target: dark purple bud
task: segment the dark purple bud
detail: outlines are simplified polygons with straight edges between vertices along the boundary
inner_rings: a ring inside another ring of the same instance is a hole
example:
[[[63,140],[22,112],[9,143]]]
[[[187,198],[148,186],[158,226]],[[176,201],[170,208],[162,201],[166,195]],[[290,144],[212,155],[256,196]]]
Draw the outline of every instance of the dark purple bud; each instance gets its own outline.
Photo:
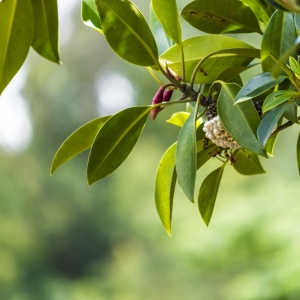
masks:
[[[168,89],[164,91],[163,98],[163,102],[169,102],[172,96],[173,92],[173,90],[170,90]]]
[[[163,102],[165,87],[166,86],[161,86],[155,95],[152,101],[152,105],[158,104]],[[154,121],[157,115],[161,109],[160,107],[157,107],[151,110],[151,117],[152,121]]]

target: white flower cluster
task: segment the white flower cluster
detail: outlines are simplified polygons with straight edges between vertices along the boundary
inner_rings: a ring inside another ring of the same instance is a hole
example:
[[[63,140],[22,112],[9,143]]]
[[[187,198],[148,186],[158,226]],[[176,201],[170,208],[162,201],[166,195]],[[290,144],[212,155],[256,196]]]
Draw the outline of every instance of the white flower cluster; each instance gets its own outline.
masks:
[[[205,136],[209,139],[215,144],[223,148],[237,149],[241,147],[240,146],[229,134],[225,129],[222,124],[219,118],[219,116],[217,116],[212,119],[204,123],[203,131],[206,132]]]

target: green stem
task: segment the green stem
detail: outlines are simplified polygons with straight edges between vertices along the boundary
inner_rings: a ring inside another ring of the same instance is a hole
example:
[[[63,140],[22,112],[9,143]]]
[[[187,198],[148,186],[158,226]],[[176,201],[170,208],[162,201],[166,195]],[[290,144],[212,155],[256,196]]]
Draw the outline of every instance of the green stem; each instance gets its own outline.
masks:
[[[150,74],[155,80],[156,81],[157,81],[161,86],[165,84],[156,76],[157,75],[153,72],[152,68],[148,67],[146,67],[147,70]]]

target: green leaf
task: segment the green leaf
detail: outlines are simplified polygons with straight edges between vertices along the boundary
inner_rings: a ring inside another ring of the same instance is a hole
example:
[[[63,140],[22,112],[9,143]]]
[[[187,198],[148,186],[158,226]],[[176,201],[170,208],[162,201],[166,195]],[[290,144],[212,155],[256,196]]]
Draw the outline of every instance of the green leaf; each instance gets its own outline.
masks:
[[[298,61],[294,58],[290,56],[289,59],[289,64],[291,69],[294,73],[300,77],[300,67]]]
[[[177,143],[174,143],[165,153],[162,158],[160,162],[157,170],[155,188],[155,202],[157,211],[163,225],[169,235],[171,236],[171,225],[173,204],[173,200],[177,177],[175,168],[176,156],[176,151]]]
[[[288,77],[284,76],[280,76],[277,80],[273,78],[270,72],[266,72],[266,73],[259,74],[254,77],[247,82],[242,88],[236,97],[235,102],[236,103],[242,102],[256,97],[262,94],[277,85],[283,81]]]
[[[298,167],[299,175],[300,173],[300,134],[299,134],[297,142],[297,151],[296,155],[297,153],[297,159]]]
[[[32,4],[33,11],[34,25],[34,34],[32,43],[32,47],[36,50],[35,51],[45,58],[51,61],[56,63],[60,63],[58,44],[59,40],[58,25],[58,15],[57,0],[31,0]]]
[[[94,140],[89,157],[87,171],[87,177],[89,185],[109,175],[123,163],[134,147],[143,129],[152,106],[143,106],[139,107],[134,107],[128,108],[119,112],[113,116],[104,124]]]
[[[203,182],[200,189],[198,197],[198,206],[202,217],[206,225],[208,226],[211,219],[214,208],[217,195],[220,183],[223,173],[225,164],[223,164],[223,166],[217,169],[208,175]]]
[[[170,0],[166,1],[158,0],[152,0],[152,4],[154,12],[156,16],[161,23],[166,33],[175,43],[181,47],[182,41],[181,33],[181,29],[177,7],[176,0]]]
[[[206,35],[192,38],[183,41],[183,46],[185,57],[186,81],[189,82],[195,68],[199,61],[208,55],[215,52],[220,51],[220,53],[214,55],[206,60],[201,67],[194,82],[208,84],[214,82],[215,80],[222,71],[233,66],[246,66],[255,58],[260,58],[260,51],[245,43],[236,39],[230,37],[217,35]],[[181,74],[181,56],[180,49],[175,45],[160,56],[160,60],[164,61],[169,65],[167,66],[176,72],[174,73]]]
[[[282,115],[286,108],[288,104],[287,103],[283,103],[272,110],[266,113],[263,118],[260,125],[259,126],[257,132],[259,141],[263,148],[267,147],[266,146],[267,141],[275,127],[276,127],[278,121]]]
[[[186,103],[186,112],[191,113],[192,112],[194,107],[189,103]]]
[[[294,122],[295,123],[299,123],[299,121],[297,117],[297,107],[295,103],[289,103],[285,110],[283,114],[283,117],[290,121]]]
[[[204,1],[198,0],[190,3],[184,8],[181,14],[186,21],[194,27],[204,32],[214,34],[229,33],[245,33],[256,32],[261,33],[258,21],[252,10],[245,4],[238,0],[214,0]]]
[[[222,83],[222,88],[218,100],[218,110],[219,116],[224,127],[235,140],[238,144],[247,149],[259,155],[266,156],[260,145],[256,137],[256,132],[260,122],[260,119],[253,105],[250,101],[234,104],[234,100],[240,89],[238,85],[234,83]]]
[[[100,18],[98,13],[95,1],[97,0],[82,0],[82,8],[81,12],[82,20],[86,26],[88,26],[103,34]]]
[[[196,133],[196,141],[204,140],[205,138],[205,132],[203,131],[204,123],[202,123],[202,124],[198,126],[198,122],[199,122],[197,119],[196,124],[196,128],[197,126]]]
[[[262,112],[264,113],[285,102],[286,102],[292,98],[295,97],[299,96],[300,94],[299,92],[297,92],[286,90],[278,90],[280,91],[276,91],[268,95],[262,107]]]
[[[267,24],[269,20],[269,16],[268,14],[263,7],[261,2],[260,1],[252,0],[241,0],[243,3],[250,7],[250,8],[254,13],[258,19],[260,21],[264,23],[265,24]]]
[[[172,124],[176,126],[181,127],[183,126],[190,115],[190,113],[186,112],[177,112],[172,115],[171,118],[166,121],[168,123]],[[196,127],[198,127],[200,125],[200,121],[198,119],[196,122]]]
[[[217,76],[216,80],[220,80],[226,82],[231,82],[231,81],[239,76],[239,74],[257,65],[258,64],[250,64],[252,65],[242,66],[233,66],[228,68],[224,70]]]
[[[50,174],[52,175],[56,169],[57,169],[63,164],[77,155],[91,147],[96,136],[100,129],[103,125],[111,116],[106,116],[91,121],[87,123],[79,128],[74,132],[65,140],[56,153],[53,159]]]
[[[151,31],[146,21],[141,13],[135,5],[129,1],[111,0],[95,0],[100,17],[102,29],[107,40],[112,49],[122,58],[134,64],[144,66],[150,66],[158,64],[158,51],[157,46]]]
[[[239,149],[237,153],[236,153],[234,157],[236,161],[233,165],[234,169],[239,173],[243,175],[254,175],[266,173],[264,169],[263,169],[259,160],[259,157],[255,154],[248,151],[244,149]]]
[[[199,105],[197,101],[193,111],[188,118],[181,130],[178,137],[178,141],[176,153],[176,169],[179,183],[182,189],[190,201],[194,202],[194,193],[196,177],[197,158],[196,137],[196,118],[198,110]]]
[[[156,41],[158,48],[158,50],[160,54],[164,52],[169,48],[174,45],[173,41],[167,36],[161,24],[155,15],[152,7],[152,3],[151,2],[150,9],[150,27]]]
[[[0,37],[0,95],[5,88],[18,71],[24,62],[28,53],[32,41],[33,33],[33,22],[32,9],[30,0],[11,0],[0,2],[0,26],[1,30]]]
[[[204,149],[198,152],[197,155],[197,170],[199,170],[205,163],[209,161],[212,157],[210,153],[212,152],[215,147],[216,149],[216,145],[212,144],[213,145],[209,145],[207,149]]]
[[[269,156],[273,157],[274,155],[274,151],[275,145],[277,141],[278,136],[278,132],[276,133],[271,135],[267,142],[266,147],[266,152]],[[281,117],[278,122],[277,125],[278,126],[280,126],[282,123],[283,117]]]
[[[261,48],[261,54],[262,68],[263,72],[271,72],[275,66],[275,62],[273,60],[270,56],[270,52],[280,57],[292,47],[297,37],[292,14],[278,10],[273,14],[265,30],[262,41]],[[293,49],[293,51],[290,55],[294,57],[296,56],[296,49]]]

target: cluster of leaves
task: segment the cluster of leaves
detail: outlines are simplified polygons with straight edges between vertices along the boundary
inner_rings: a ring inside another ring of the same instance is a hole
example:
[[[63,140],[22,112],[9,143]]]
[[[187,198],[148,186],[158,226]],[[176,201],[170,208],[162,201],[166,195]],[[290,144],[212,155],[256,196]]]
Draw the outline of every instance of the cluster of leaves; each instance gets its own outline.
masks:
[[[152,76],[161,86],[151,105],[128,108],[113,115],[96,119],[82,126],[67,138],[55,155],[51,169],[51,174],[64,163],[85,150],[90,149],[87,170],[88,183],[92,184],[106,177],[118,168],[130,153],[140,136],[150,113],[153,120],[162,108],[172,105],[187,103],[187,109],[174,114],[167,122],[182,127],[177,140],[165,153],[158,166],[155,188],[155,200],[158,213],[166,230],[170,235],[174,192],[177,181],[188,198],[194,203],[196,172],[213,157],[218,157],[223,164],[206,177],[199,190],[198,204],[201,215],[206,224],[210,222],[224,168],[230,161],[236,171],[244,175],[253,175],[265,173],[258,158],[272,156],[279,131],[298,122],[297,108],[300,104],[300,69],[298,61],[298,50],[300,26],[300,18],[297,14],[298,6],[296,0],[209,0],[197,0],[187,4],[179,15],[176,0],[151,0],[149,25],[135,4],[127,0],[82,0],[82,18],[84,23],[104,35],[111,48],[121,57],[129,62],[146,68]],[[5,34],[0,36],[0,92],[7,85],[24,60],[30,45],[46,58],[58,62],[57,39],[57,9],[55,0],[32,1],[33,15],[30,0],[7,0],[0,4],[0,26],[4,22]],[[211,99],[217,100],[217,112],[223,127],[242,148],[235,150],[218,147],[206,139],[203,127],[206,120],[205,113]],[[249,44],[225,35],[227,33],[256,33],[261,35],[261,49],[257,49]],[[182,38],[180,15],[192,26],[208,34],[186,39]],[[261,63],[262,72],[244,84],[239,74]],[[171,100],[163,95],[168,91],[179,90],[182,94],[181,99]],[[258,113],[253,103],[259,103],[262,107],[262,117]],[[296,152],[300,161],[300,141]],[[22,31],[22,39],[16,37]],[[18,55],[19,48],[23,55]]]

